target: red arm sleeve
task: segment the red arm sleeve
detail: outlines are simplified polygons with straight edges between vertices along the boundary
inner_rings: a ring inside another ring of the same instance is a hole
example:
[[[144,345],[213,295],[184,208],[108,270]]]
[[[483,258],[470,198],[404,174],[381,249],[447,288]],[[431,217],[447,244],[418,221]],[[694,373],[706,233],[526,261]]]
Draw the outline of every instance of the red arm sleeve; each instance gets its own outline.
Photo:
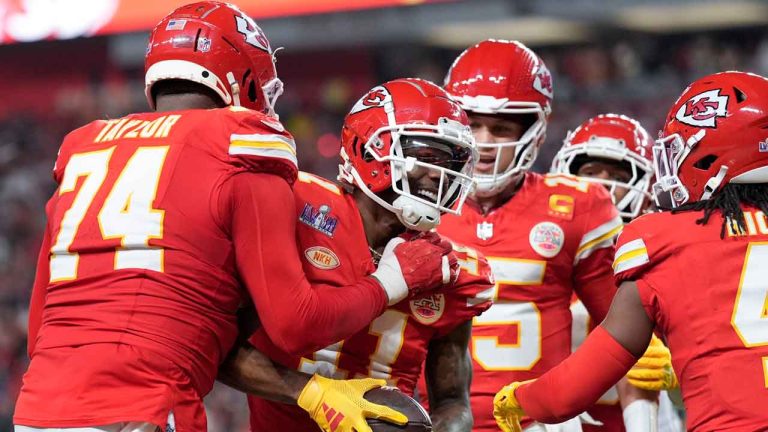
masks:
[[[296,214],[293,193],[286,181],[274,175],[250,173],[243,173],[234,176],[225,182],[222,192],[225,204],[222,214],[229,214],[238,270],[240,276],[252,298],[262,325],[272,341],[285,352],[297,355],[306,354],[353,335],[385,310],[387,303],[386,293],[375,279],[367,277],[350,286],[339,288],[311,286],[303,272],[296,243]]]
[[[546,423],[558,423],[576,416],[591,406],[634,365],[637,359],[611,336],[606,330],[599,325],[587,338],[582,346],[568,358],[533,382],[522,385],[515,391],[515,395],[526,414],[535,420]]]
[[[28,334],[27,347],[29,357],[31,358],[35,347],[37,335],[42,323],[42,314],[46,296],[47,286],[49,282],[49,256],[51,247],[51,243],[49,229],[46,227],[43,240],[39,254],[35,278],[32,290],[29,308]]]

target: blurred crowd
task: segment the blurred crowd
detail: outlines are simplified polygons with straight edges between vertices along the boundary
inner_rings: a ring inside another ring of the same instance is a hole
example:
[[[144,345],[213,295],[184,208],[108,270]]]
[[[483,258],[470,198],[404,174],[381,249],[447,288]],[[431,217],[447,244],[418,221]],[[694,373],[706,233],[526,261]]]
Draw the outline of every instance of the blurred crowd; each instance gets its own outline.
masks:
[[[4,97],[0,105],[0,431],[10,430],[14,403],[27,362],[26,345],[27,306],[45,219],[43,206],[55,187],[50,174],[60,141],[68,131],[97,118],[113,117],[145,110],[142,70],[113,64],[102,65],[98,74],[91,74],[82,79],[52,79],[44,73],[27,76],[4,60],[5,74],[15,77],[25,75],[24,85],[39,89],[36,106],[27,100]],[[686,84],[706,74],[724,70],[739,70],[768,75],[768,34],[764,31],[747,29],[704,34],[626,37],[606,36],[605,42],[590,45],[536,48],[553,74],[555,100],[547,137],[534,169],[545,172],[566,134],[585,119],[598,113],[617,112],[636,118],[655,136],[662,123],[667,109]],[[340,125],[348,109],[369,87],[388,79],[413,75],[440,83],[457,51],[417,46],[394,46],[340,50],[336,52],[278,53],[278,72],[287,89],[277,104],[281,119],[297,140],[301,169],[332,178],[336,176]],[[211,431],[247,431],[246,404],[241,396],[219,384],[206,401]],[[62,46],[79,51],[94,52],[77,46],[102,42],[76,41],[37,44],[29,50],[52,53]],[[16,54],[0,47],[0,60]],[[5,84],[10,90],[21,85],[5,78]],[[66,69],[73,67],[71,57]]]

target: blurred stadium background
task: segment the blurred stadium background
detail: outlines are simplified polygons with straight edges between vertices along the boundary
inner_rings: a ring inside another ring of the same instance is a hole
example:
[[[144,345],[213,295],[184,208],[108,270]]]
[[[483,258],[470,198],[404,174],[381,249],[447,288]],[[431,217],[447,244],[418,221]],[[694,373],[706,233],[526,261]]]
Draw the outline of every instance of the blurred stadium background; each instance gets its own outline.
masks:
[[[755,1],[657,0],[238,0],[234,1],[259,22],[274,47],[279,47],[277,70],[287,89],[277,105],[281,119],[297,139],[301,169],[330,177],[335,176],[341,120],[353,103],[370,86],[395,77],[416,76],[440,83],[451,61],[464,48],[487,37],[518,39],[537,50],[554,75],[555,101],[546,141],[535,168],[545,171],[567,132],[589,116],[605,112],[619,112],[639,119],[654,136],[672,102],[688,82],[711,72],[736,69],[768,75],[768,3]],[[166,13],[186,0],[0,0],[0,431],[10,431],[14,403],[26,365],[26,308],[44,221],[44,204],[54,188],[50,173],[61,138],[69,131],[94,119],[147,110],[143,90],[143,60],[148,30]],[[208,400],[210,431],[247,431],[246,409],[241,395],[218,386]]]

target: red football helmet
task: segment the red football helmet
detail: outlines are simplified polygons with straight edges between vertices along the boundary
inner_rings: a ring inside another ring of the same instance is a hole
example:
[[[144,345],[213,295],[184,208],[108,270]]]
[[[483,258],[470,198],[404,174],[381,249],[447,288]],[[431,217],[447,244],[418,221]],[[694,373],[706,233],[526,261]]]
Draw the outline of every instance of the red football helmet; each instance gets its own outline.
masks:
[[[163,19],[152,31],[145,60],[145,93],[151,108],[156,107],[151,87],[160,80],[176,79],[192,81],[206,86],[216,92],[227,105],[242,106],[275,116],[274,105],[283,90],[282,82],[278,79],[274,65],[275,59],[267,38],[255,22],[234,5],[211,1],[205,1],[179,7]]]
[[[727,183],[768,183],[768,79],[754,74],[731,71],[706,76],[694,82],[685,90],[672,107],[661,135],[653,147],[654,164],[657,180],[653,187],[654,196],[659,208],[675,208],[687,202],[706,200]]]
[[[626,163],[631,172],[631,178],[628,182],[583,177],[584,180],[607,186],[613,195],[617,187],[627,188],[628,192],[616,205],[622,217],[628,220],[633,219],[639,215],[647,200],[651,199],[650,190],[651,180],[653,176],[652,153],[653,140],[639,122],[626,116],[614,114],[602,114],[587,120],[567,136],[562,147],[554,157],[551,172],[576,175],[580,165],[592,159],[606,159]]]
[[[380,205],[397,214],[402,223],[409,228],[424,231],[429,230],[438,224],[441,212],[458,214],[473,183],[471,174],[477,155],[466,114],[440,87],[425,80],[409,78],[394,80],[373,88],[356,103],[345,119],[342,131],[341,165],[339,179],[359,188]],[[426,190],[408,182],[417,176],[420,169],[425,169],[433,175],[439,175],[437,190]],[[398,196],[392,203],[388,202],[377,194],[391,188]]]
[[[456,58],[446,77],[444,87],[451,97],[459,103],[464,110],[480,114],[534,114],[537,118],[519,140],[501,143],[477,143],[478,148],[492,148],[498,151],[505,147],[516,147],[515,159],[508,167],[501,167],[496,163],[493,174],[476,175],[478,193],[489,195],[497,192],[506,186],[514,174],[530,168],[544,139],[547,119],[550,113],[553,91],[551,74],[541,59],[521,42],[489,39],[467,49]]]

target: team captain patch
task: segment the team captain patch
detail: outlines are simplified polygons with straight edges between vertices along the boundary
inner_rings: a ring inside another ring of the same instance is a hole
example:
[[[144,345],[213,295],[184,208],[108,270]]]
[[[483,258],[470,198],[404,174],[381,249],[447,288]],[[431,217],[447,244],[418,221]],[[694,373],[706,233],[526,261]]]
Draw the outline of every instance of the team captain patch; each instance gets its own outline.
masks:
[[[443,294],[433,294],[424,297],[415,299],[410,301],[410,308],[415,319],[423,324],[433,324],[441,318],[445,308],[445,298]]]
[[[339,267],[340,263],[338,258],[332,250],[321,246],[314,246],[305,250],[304,255],[309,262],[316,267],[325,270],[330,270]]]

